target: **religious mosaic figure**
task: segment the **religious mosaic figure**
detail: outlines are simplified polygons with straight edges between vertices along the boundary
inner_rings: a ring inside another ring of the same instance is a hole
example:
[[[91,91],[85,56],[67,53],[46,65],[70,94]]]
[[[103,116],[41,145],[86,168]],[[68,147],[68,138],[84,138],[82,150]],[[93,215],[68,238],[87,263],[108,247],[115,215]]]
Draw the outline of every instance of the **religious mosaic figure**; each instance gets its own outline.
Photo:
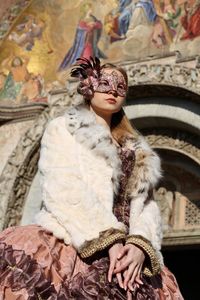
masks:
[[[106,58],[105,54],[102,52],[98,46],[98,43],[101,36],[102,28],[102,22],[95,17],[92,13],[92,6],[90,3],[86,3],[82,8],[82,16],[77,27],[73,44],[67,53],[59,67],[59,71],[64,70],[74,64],[77,58],[81,56],[82,57],[88,58],[91,56],[95,56],[101,58]]]

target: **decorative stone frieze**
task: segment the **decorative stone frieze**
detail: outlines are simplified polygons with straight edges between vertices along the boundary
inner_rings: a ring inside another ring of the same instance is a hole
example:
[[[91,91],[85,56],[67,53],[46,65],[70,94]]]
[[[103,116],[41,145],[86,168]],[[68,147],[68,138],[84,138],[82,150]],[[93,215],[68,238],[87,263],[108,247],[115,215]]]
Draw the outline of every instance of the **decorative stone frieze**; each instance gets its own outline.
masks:
[[[124,66],[128,74],[129,82],[129,86],[144,85],[154,84],[165,85],[169,85],[177,87],[181,87],[187,89],[196,93],[200,95],[200,69],[189,68],[181,65],[153,64],[129,64],[131,65]]]

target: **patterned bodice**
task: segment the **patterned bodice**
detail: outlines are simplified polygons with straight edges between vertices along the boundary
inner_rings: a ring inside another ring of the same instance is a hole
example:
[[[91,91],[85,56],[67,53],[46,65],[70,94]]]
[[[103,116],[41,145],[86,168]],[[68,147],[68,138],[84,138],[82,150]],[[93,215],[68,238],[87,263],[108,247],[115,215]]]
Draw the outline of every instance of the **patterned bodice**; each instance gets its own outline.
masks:
[[[120,181],[120,185],[118,194],[115,198],[113,211],[118,220],[122,222],[128,227],[129,225],[130,203],[130,199],[127,197],[125,197],[125,192],[127,183],[131,173],[134,166],[135,159],[135,155],[134,151],[126,148],[120,148],[119,153],[120,158],[122,162],[122,175]]]

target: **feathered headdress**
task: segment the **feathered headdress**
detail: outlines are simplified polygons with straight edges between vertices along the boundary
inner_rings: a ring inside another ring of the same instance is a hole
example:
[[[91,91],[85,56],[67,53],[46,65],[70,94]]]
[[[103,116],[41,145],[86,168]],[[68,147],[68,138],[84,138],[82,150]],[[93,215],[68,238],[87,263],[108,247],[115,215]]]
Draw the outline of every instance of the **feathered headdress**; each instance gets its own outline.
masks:
[[[83,58],[78,58],[75,67],[72,68],[71,73],[71,77],[79,78],[80,82],[79,87],[78,85],[77,91],[81,94],[86,98],[91,98],[92,95],[93,97],[94,92],[98,85],[98,80],[99,82],[101,68],[100,61],[96,56],[95,58],[91,57],[89,59],[82,57]]]

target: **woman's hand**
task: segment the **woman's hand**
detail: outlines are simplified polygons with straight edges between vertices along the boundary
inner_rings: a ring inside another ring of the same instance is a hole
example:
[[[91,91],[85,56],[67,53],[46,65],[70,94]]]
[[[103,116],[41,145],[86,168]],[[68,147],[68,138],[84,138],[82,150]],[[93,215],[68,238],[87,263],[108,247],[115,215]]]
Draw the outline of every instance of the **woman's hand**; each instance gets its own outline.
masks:
[[[118,260],[120,260],[120,265],[117,265],[117,266],[114,271],[114,274],[121,273],[119,272],[125,271],[124,274],[124,279],[123,286],[126,291],[128,287],[129,291],[133,291],[133,285],[134,281],[139,284],[143,284],[143,283],[140,278],[141,274],[141,272],[144,260],[145,260],[145,256],[142,250],[136,246],[132,244],[126,244],[121,250],[118,256]]]
[[[111,282],[112,280],[112,276],[115,268],[121,266],[121,262],[119,260],[118,262],[118,257],[121,252],[122,252],[123,248],[123,244],[121,243],[116,243],[110,247],[108,251],[109,255],[110,263],[108,274],[108,281]],[[120,287],[123,288],[123,284],[121,272],[115,272],[118,282]]]

